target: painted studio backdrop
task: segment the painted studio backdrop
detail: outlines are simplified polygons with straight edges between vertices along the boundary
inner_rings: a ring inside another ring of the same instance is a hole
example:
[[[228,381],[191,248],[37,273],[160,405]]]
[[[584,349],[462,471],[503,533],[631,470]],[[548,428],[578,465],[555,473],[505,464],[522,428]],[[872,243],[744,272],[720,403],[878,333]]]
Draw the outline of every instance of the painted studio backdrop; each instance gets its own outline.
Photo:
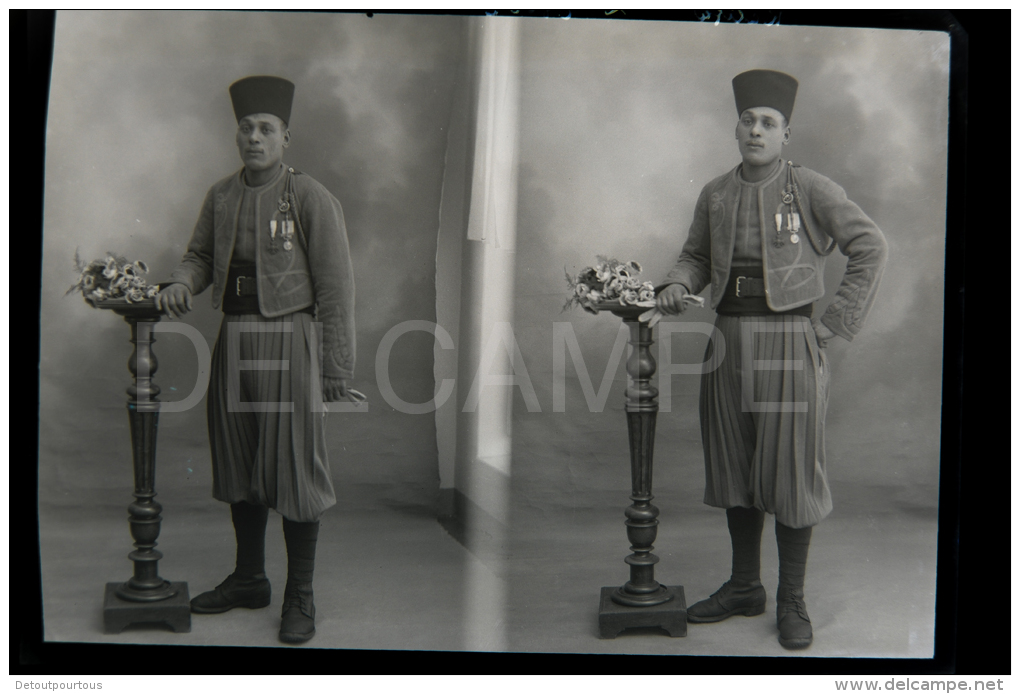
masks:
[[[621,321],[609,315],[592,316],[577,309],[560,313],[565,297],[564,268],[574,274],[601,254],[643,264],[642,278],[658,283],[675,263],[692,220],[695,202],[704,185],[741,162],[734,134],[737,118],[730,81],[734,75],[757,66],[789,72],[800,84],[784,157],[836,180],[884,232],[890,245],[889,260],[874,311],[853,343],[834,338],[828,348],[832,371],[826,433],[827,466],[836,510],[816,528],[807,569],[806,600],[816,632],[815,645],[805,654],[932,657],[939,457],[948,97],[949,38],[939,33],[805,27],[579,21],[525,24],[522,34],[521,123],[515,332],[542,412],[530,411],[518,391],[514,408],[513,497],[528,500],[529,508],[515,507],[515,591],[524,596],[541,590],[555,592],[551,639],[565,647],[580,624],[569,617],[598,597],[599,588],[624,582],[627,547],[623,513],[630,491],[624,396],[627,376],[622,363],[611,364],[603,411],[592,412],[568,349],[554,342],[553,323],[567,321],[577,341],[594,391],[599,392]],[[660,402],[654,460],[654,503],[660,508],[656,579],[685,586],[688,604],[705,598],[730,576],[730,549],[724,511],[703,505],[704,471],[698,416],[699,375],[676,374],[664,380],[658,344]],[[690,652],[729,652],[735,641],[754,654],[773,654],[777,550],[769,515],[762,543],[762,580],[769,594],[768,618],[690,626]],[[707,337],[697,332],[672,332],[672,365],[702,363]],[[825,307],[836,289],[847,260],[837,250],[827,261]],[[547,553],[591,559],[528,571],[526,558]],[[714,311],[695,308],[655,329],[658,342],[671,321],[714,323]],[[563,384],[564,399],[557,413],[554,398],[557,380]],[[554,350],[562,350],[565,369],[554,370]],[[675,652],[675,646],[650,643],[655,652]]]
[[[353,386],[369,396],[367,413],[330,413],[327,438],[339,505],[323,516],[316,573],[318,647],[780,655],[771,609],[761,618],[692,627],[686,639],[642,632],[600,641],[597,626],[599,589],[627,580],[624,514],[631,488],[622,361],[609,363],[621,321],[563,308],[565,279],[603,254],[643,264],[642,278],[658,282],[679,255],[701,187],[739,162],[730,78],[755,66],[789,72],[801,82],[785,157],[834,179],[886,233],[891,253],[875,309],[854,343],[832,339],[826,457],[836,510],[815,530],[805,587],[817,641],[805,655],[931,657],[933,641],[938,484],[949,39],[942,33],[633,21],[200,12],[60,12],[57,19],[47,136],[42,323],[39,501],[46,639],[274,646],[280,606],[194,618],[190,634],[143,630],[102,634],[102,587],[131,575],[126,507],[131,501],[130,444],[125,410],[129,329],[122,319],[62,293],[74,282],[74,249],[88,260],[112,251],[148,262],[150,282],[163,281],[182,257],[208,186],[239,168],[228,85],[246,74],[277,74],[296,83],[286,162],[320,181],[343,205],[356,278],[358,358]],[[697,409],[698,375],[675,374],[661,381],[653,487],[660,513],[657,580],[685,587],[688,604],[708,596],[730,573],[725,513],[702,505],[704,477]],[[192,595],[214,587],[232,568],[234,543],[227,506],[212,499],[204,399],[191,410],[160,417],[156,482],[163,513],[161,576],[188,582]],[[201,381],[194,346],[182,335],[156,333],[157,382],[166,401],[182,399]],[[706,337],[666,326],[715,320],[708,308],[660,323],[655,339],[670,331],[672,365],[701,363]],[[206,291],[186,319],[212,345],[221,320]],[[270,518],[266,571],[282,590],[285,558],[278,522]],[[762,581],[774,596],[776,559],[769,518],[762,546]],[[825,269],[830,298],[846,263],[837,251]],[[576,337],[587,375],[555,337]],[[582,382],[587,377],[598,397],[589,404]],[[556,350],[565,350],[564,369],[554,368]]]
[[[332,528],[340,514],[327,513],[321,532],[338,543],[319,550],[320,576],[335,576],[337,591],[321,590],[327,613],[357,615],[359,603],[350,596],[362,589],[346,573],[357,573],[358,546],[372,545],[394,517],[435,519],[439,491],[435,419],[396,411],[379,396],[375,354],[383,336],[393,325],[409,320],[435,321],[435,261],[446,135],[463,48],[463,18],[366,17],[363,15],[89,12],[58,13],[48,122],[42,316],[40,496],[46,639],[93,638],[101,625],[94,609],[81,612],[65,605],[92,604],[104,581],[125,580],[131,574],[125,509],[131,500],[130,444],[125,410],[129,328],[119,316],[89,308],[79,296],[62,296],[73,280],[72,258],[77,247],[87,261],[109,250],[150,265],[150,282],[164,281],[184,253],[208,186],[242,166],[234,142],[236,124],[227,90],[229,83],[250,74],[282,75],[297,84],[291,119],[292,142],[283,161],[313,176],[342,202],[357,282],[356,321],[359,357],[351,386],[369,395],[368,413],[330,413],[326,439],[339,503],[344,513],[373,517],[373,526]],[[192,595],[211,588],[232,570],[233,538],[227,506],[212,499],[204,399],[185,413],[167,413],[159,421],[156,488],[164,510],[161,576],[189,581]],[[404,335],[392,346],[387,373],[395,395],[411,403],[428,401],[433,396],[433,336],[419,332]],[[155,354],[160,362],[154,380],[162,388],[161,400],[183,399],[196,386],[198,359],[187,337],[156,333]],[[368,615],[365,646],[459,647],[459,644]],[[392,536],[400,572],[373,568],[377,590],[396,590],[381,573],[413,588],[428,542]],[[211,349],[222,317],[211,305],[211,288],[194,299],[195,310],[183,319],[202,333]],[[268,560],[284,571],[285,559],[278,519],[268,529]],[[122,641],[173,638],[173,634],[126,633]],[[236,629],[226,642],[246,643],[244,629]],[[452,622],[459,621],[455,599],[448,604]],[[455,559],[447,580],[455,585],[458,572]],[[272,627],[265,630],[266,646],[276,642]],[[330,610],[330,593],[346,608]],[[427,559],[447,561],[440,551]]]

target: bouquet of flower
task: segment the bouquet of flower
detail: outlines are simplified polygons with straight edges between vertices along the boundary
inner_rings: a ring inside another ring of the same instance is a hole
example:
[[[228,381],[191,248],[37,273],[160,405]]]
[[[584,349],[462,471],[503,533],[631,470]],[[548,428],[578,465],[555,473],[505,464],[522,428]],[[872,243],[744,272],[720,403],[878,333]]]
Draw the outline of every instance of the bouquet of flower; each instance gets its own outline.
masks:
[[[617,303],[626,306],[636,306],[649,309],[640,315],[639,320],[653,326],[664,316],[656,307],[655,287],[653,283],[640,281],[635,276],[641,272],[641,267],[635,260],[624,263],[601,255],[596,257],[599,264],[592,267],[585,267],[575,278],[566,272],[566,278],[570,293],[563,310],[579,306],[589,313],[598,314],[598,304]],[[704,306],[704,298],[685,293],[683,300],[686,304]]]
[[[96,302],[113,299],[122,299],[128,303],[135,303],[154,298],[159,291],[158,287],[149,285],[143,277],[148,271],[147,265],[139,260],[130,263],[123,257],[108,251],[106,258],[94,260],[87,264],[81,259],[76,249],[74,260],[76,269],[79,273],[78,280],[64,295],[80,290],[87,304],[96,307]]]
[[[641,267],[635,260],[624,263],[601,255],[596,257],[598,262],[595,266],[585,267],[575,278],[566,272],[566,280],[571,293],[564,306],[564,311],[577,305],[589,313],[598,314],[596,305],[609,303],[650,308],[655,306],[655,288],[651,282],[642,282],[635,277],[641,272]]]

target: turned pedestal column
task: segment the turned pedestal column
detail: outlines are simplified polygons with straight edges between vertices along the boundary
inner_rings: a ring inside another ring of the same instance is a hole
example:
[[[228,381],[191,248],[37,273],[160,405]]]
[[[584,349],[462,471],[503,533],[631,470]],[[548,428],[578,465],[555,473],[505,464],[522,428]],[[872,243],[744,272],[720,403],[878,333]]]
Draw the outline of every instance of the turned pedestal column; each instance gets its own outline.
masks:
[[[131,304],[114,300],[98,304],[99,308],[109,309],[124,317],[131,330],[131,341],[135,347],[127,365],[134,380],[127,390],[129,396],[127,405],[133,456],[134,500],[128,507],[129,525],[135,549],[127,555],[133,563],[134,573],[127,581],[107,583],[104,604],[104,625],[107,632],[118,632],[130,624],[163,625],[179,632],[190,631],[190,609],[187,583],[171,582],[159,577],[158,562],[163,556],[156,548],[162,520],[162,507],[156,500],[155,479],[156,438],[160,405],[157,397],[160,390],[151,379],[158,365],[152,349],[154,327],[161,317],[151,301]]]
[[[630,448],[632,503],[625,511],[627,535],[632,553],[623,560],[630,566],[630,580],[620,587],[602,588],[599,618],[600,638],[613,638],[627,627],[660,627],[673,636],[686,636],[686,605],[682,586],[668,587],[657,582],[653,573],[659,558],[651,552],[657,534],[659,509],[652,504],[652,470],[658,391],[650,382],[657,366],[649,348],[653,343],[651,327],[637,318],[648,309],[609,304],[600,307],[622,318],[629,329],[632,352],[627,362],[629,381],[626,393],[626,410]]]

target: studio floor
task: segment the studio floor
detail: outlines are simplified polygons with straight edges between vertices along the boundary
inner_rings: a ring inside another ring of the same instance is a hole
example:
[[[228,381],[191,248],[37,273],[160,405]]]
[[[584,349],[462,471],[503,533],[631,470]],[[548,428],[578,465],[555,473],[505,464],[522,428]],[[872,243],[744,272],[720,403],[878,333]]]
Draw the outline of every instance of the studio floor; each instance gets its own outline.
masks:
[[[466,565],[476,560],[436,523],[434,510],[401,502],[386,502],[386,491],[364,485],[342,494],[339,505],[322,517],[316,562],[315,601],[317,610],[316,635],[308,646],[349,649],[456,650],[462,648],[462,584]],[[280,517],[272,512],[267,530],[266,569],[274,590],[270,607],[256,610],[236,609],[220,615],[193,615],[189,634],[160,629],[130,627],[118,635],[103,632],[103,590],[106,582],[127,580],[132,570],[126,555],[131,548],[125,505],[90,507],[84,518],[80,508],[41,506],[41,521],[45,640],[56,641],[189,645],[281,646],[277,638],[286,572],[286,555]],[[191,597],[212,588],[233,570],[234,542],[228,506],[210,499],[164,505],[162,530],[158,548],[165,555],[159,566],[161,577],[173,581],[186,581]]]
[[[778,579],[778,563],[773,519],[767,516],[762,543],[762,580],[769,598],[765,614],[753,618],[735,617],[717,624],[689,624],[687,637],[671,638],[659,629],[627,630],[614,639],[599,640],[597,613],[601,586],[620,586],[630,577],[623,559],[629,553],[622,510],[629,502],[626,493],[603,495],[592,508],[557,514],[536,514],[515,524],[509,614],[509,650],[534,652],[900,658],[931,658],[934,646],[936,522],[934,512],[921,509],[904,513],[897,508],[895,494],[885,490],[843,490],[847,502],[850,491],[874,509],[862,515],[835,513],[815,529],[808,564],[805,597],[814,628],[815,643],[805,651],[786,651],[777,642],[774,596]],[[682,494],[658,493],[655,502],[662,510],[655,552],[660,558],[655,577],[666,585],[683,585],[687,605],[710,596],[730,575],[730,551],[724,511],[703,506],[681,507]],[[880,511],[883,501],[892,503],[896,511]],[[553,539],[546,532],[549,525],[557,528]]]
[[[937,454],[925,429],[904,430],[894,418],[865,442],[852,435],[877,408],[839,411],[827,429],[827,465],[835,510],[813,532],[806,573],[805,600],[814,628],[814,644],[804,651],[787,651],[778,644],[774,597],[778,582],[778,560],[773,516],[766,516],[761,553],[761,577],[769,598],[766,613],[753,618],[734,617],[717,624],[689,624],[687,637],[670,638],[661,629],[625,631],[614,639],[598,639],[598,612],[601,587],[620,586],[630,578],[624,559],[629,553],[624,510],[630,503],[630,464],[623,401],[611,398],[604,412],[533,414],[515,410],[508,602],[508,650],[564,653],[677,654],[782,657],[932,658],[934,649],[938,490]],[[704,505],[704,463],[697,416],[697,389],[674,393],[674,412],[660,412],[656,429],[652,486],[660,522],[654,552],[660,559],[654,571],[660,584],[683,586],[688,605],[708,597],[729,577],[731,556],[725,511]],[[568,393],[567,402],[584,402],[582,395]]]
[[[770,597],[766,613],[755,618],[735,617],[714,625],[689,625],[687,637],[671,638],[658,629],[626,631],[614,639],[599,639],[598,614],[601,587],[622,585],[628,578],[624,508],[630,503],[629,455],[621,402],[604,412],[579,417],[515,414],[509,525],[501,541],[469,552],[436,519],[437,492],[417,470],[413,449],[387,453],[382,431],[342,442],[349,462],[334,468],[339,503],[323,515],[314,577],[318,635],[302,648],[558,653],[906,658],[932,658],[934,645],[938,497],[937,474],[921,475],[910,457],[925,449],[894,439],[854,443],[848,436],[830,441],[830,478],[835,509],[814,531],[807,568],[806,603],[814,625],[815,643],[806,651],[786,652],[776,641],[774,603],[778,566],[773,517],[767,516],[762,543],[762,580]],[[87,469],[109,467],[97,453],[78,462],[79,477],[49,462],[42,470],[39,509],[45,641],[66,642],[259,646],[276,647],[287,560],[279,515],[271,512],[267,535],[267,572],[274,588],[272,605],[260,610],[236,609],[221,615],[193,615],[190,633],[131,627],[119,634],[103,633],[104,584],[129,579],[131,542],[126,509],[131,499],[128,477],[86,475]],[[659,510],[656,579],[670,586],[683,585],[688,605],[710,595],[729,575],[730,550],[724,511],[702,504],[704,473],[694,405],[660,418],[656,439],[653,494]],[[159,500],[163,505],[160,573],[164,579],[187,582],[192,597],[217,585],[234,567],[234,542],[228,506],[210,498],[205,442],[167,426]],[[850,463],[878,471],[883,460],[893,461],[880,483]],[[75,486],[77,478],[106,481],[87,489]],[[47,454],[73,458],[71,447]]]
[[[776,586],[777,564],[772,520],[767,518],[762,549],[762,577],[769,594],[769,610],[758,618],[737,617],[715,625],[690,625],[686,638],[672,638],[655,629],[627,631],[614,639],[598,639],[598,600],[601,587],[619,585],[627,579],[624,509],[627,492],[590,494],[586,503],[556,506],[537,494],[517,499],[504,579],[506,600],[502,610],[490,610],[491,629],[503,630],[504,649],[517,652],[929,658],[933,650],[936,530],[934,508],[917,506],[895,489],[842,488],[841,497],[854,513],[836,512],[814,531],[805,594],[815,631],[815,644],[805,652],[789,653],[777,645],[772,594]],[[316,571],[317,635],[305,648],[475,651],[466,630],[466,577],[490,574],[489,568],[452,538],[424,506],[389,502],[377,488],[348,489],[344,502],[323,517]],[[125,579],[130,575],[128,530],[123,506],[90,507],[88,515],[73,507],[43,506],[41,510],[45,637],[49,641],[199,645],[280,646],[276,638],[285,572],[285,551],[278,516],[272,515],[267,535],[267,571],[274,587],[273,605],[263,610],[237,609],[221,615],[193,615],[191,633],[132,627],[119,634],[103,633],[102,595],[105,582]],[[688,604],[707,596],[729,575],[728,539],[723,512],[690,502],[691,494],[665,487],[655,500],[662,510],[656,552],[661,558],[656,575],[664,584],[683,585]],[[159,568],[164,579],[187,581],[192,596],[217,584],[232,568],[234,547],[227,508],[216,501],[198,500],[165,508],[160,548],[166,555]]]

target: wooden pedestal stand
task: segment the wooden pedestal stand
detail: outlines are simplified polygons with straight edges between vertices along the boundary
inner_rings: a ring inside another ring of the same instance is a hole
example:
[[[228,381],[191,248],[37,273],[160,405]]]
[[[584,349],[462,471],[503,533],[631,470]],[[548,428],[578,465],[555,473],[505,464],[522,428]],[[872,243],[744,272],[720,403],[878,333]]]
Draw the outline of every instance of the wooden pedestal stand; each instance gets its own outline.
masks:
[[[135,501],[129,505],[129,522],[135,549],[128,556],[134,564],[134,575],[125,583],[106,583],[104,606],[104,624],[106,632],[117,633],[130,624],[162,624],[177,632],[188,632],[191,626],[188,588],[186,582],[169,582],[158,576],[158,561],[163,554],[155,549],[160,531],[162,506],[154,500],[156,437],[160,404],[157,398],[160,390],[151,380],[157,368],[157,361],[151,349],[154,325],[162,318],[152,301],[129,304],[119,299],[97,303],[97,308],[108,309],[124,317],[131,328],[131,341],[135,347],[128,364],[134,382],[127,390],[129,397],[127,405],[132,440]]]
[[[598,307],[622,318],[630,331],[630,343],[634,349],[627,363],[629,378],[626,407],[631,459],[632,505],[625,509],[627,533],[632,552],[624,561],[630,566],[630,579],[622,587],[602,587],[599,617],[600,638],[614,638],[625,629],[635,627],[660,627],[674,637],[686,636],[687,626],[685,597],[682,586],[669,587],[659,584],[654,577],[654,566],[660,559],[651,552],[657,532],[659,510],[652,504],[652,465],[656,419],[658,408],[657,398],[658,390],[649,384],[657,366],[649,348],[653,344],[651,328],[637,318],[648,309],[616,304],[605,304]]]

